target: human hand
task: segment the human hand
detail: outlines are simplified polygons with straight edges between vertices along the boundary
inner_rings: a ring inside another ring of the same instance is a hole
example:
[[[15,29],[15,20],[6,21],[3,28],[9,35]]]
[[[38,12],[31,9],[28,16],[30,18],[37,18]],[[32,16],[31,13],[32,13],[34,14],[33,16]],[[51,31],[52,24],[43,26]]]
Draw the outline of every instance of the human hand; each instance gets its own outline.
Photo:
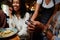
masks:
[[[12,18],[12,7],[9,7],[9,18]]]
[[[31,24],[33,23],[28,22],[28,32],[30,32],[30,33],[34,31],[35,29],[35,25]]]
[[[12,13],[12,7],[9,7],[9,13]]]

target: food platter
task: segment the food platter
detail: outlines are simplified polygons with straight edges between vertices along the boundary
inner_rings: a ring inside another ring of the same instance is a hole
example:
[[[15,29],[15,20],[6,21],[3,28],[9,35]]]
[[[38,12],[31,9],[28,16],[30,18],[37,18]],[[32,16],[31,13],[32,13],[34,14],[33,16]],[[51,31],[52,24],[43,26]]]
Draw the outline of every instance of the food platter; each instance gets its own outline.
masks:
[[[17,33],[17,29],[15,28],[0,28],[0,38],[6,38],[12,36]]]

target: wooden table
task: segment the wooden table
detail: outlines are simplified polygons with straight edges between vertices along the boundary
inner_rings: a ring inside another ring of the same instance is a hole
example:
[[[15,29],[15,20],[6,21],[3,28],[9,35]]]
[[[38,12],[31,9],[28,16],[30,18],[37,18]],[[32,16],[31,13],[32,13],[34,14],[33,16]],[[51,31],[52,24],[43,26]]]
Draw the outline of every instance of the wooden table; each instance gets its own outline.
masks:
[[[13,36],[6,38],[0,38],[0,40],[20,40],[20,37],[17,35],[13,35]]]

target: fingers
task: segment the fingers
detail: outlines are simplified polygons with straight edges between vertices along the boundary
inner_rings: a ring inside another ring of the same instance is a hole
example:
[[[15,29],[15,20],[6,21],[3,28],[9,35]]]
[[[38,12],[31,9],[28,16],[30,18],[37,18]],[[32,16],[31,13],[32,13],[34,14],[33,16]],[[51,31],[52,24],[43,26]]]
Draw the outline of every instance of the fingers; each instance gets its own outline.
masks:
[[[33,21],[34,26],[35,25],[38,25],[43,24],[38,21]]]
[[[28,25],[28,32],[33,32],[35,30],[35,26],[33,25]]]
[[[35,27],[32,23],[31,21],[27,21],[25,22],[28,26],[28,32],[32,32],[35,28]]]
[[[12,7],[9,7],[9,12],[11,15],[12,11]]]
[[[29,28],[33,28],[34,30],[35,26],[33,25],[28,25]]]
[[[28,27],[28,30],[32,31],[36,30],[34,28],[30,27]]]
[[[34,28],[35,26],[34,27],[33,23],[26,21],[26,23],[29,27]]]
[[[12,11],[12,7],[9,7],[9,10]]]
[[[49,31],[48,30],[47,35],[48,39],[51,39],[53,36],[51,32]]]

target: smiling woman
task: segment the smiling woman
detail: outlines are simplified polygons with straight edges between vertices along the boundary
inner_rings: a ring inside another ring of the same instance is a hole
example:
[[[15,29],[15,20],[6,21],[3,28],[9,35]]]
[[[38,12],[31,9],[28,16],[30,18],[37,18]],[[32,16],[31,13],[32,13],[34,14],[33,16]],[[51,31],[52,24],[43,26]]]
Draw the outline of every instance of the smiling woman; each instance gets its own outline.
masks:
[[[13,4],[12,4],[15,11],[18,11],[20,9],[19,5],[20,7],[19,1],[15,0],[13,0]]]
[[[9,22],[10,26],[8,27],[16,27],[17,28],[19,32],[17,33],[21,38],[25,38],[23,39],[27,38],[24,36],[28,36],[27,29],[27,24],[26,26],[25,21],[29,19],[30,15],[27,11],[26,13],[26,9],[25,2],[24,0],[12,0],[12,14],[11,12],[12,16],[11,17],[13,18],[9,18]],[[23,36],[24,37],[22,37],[22,36]]]

